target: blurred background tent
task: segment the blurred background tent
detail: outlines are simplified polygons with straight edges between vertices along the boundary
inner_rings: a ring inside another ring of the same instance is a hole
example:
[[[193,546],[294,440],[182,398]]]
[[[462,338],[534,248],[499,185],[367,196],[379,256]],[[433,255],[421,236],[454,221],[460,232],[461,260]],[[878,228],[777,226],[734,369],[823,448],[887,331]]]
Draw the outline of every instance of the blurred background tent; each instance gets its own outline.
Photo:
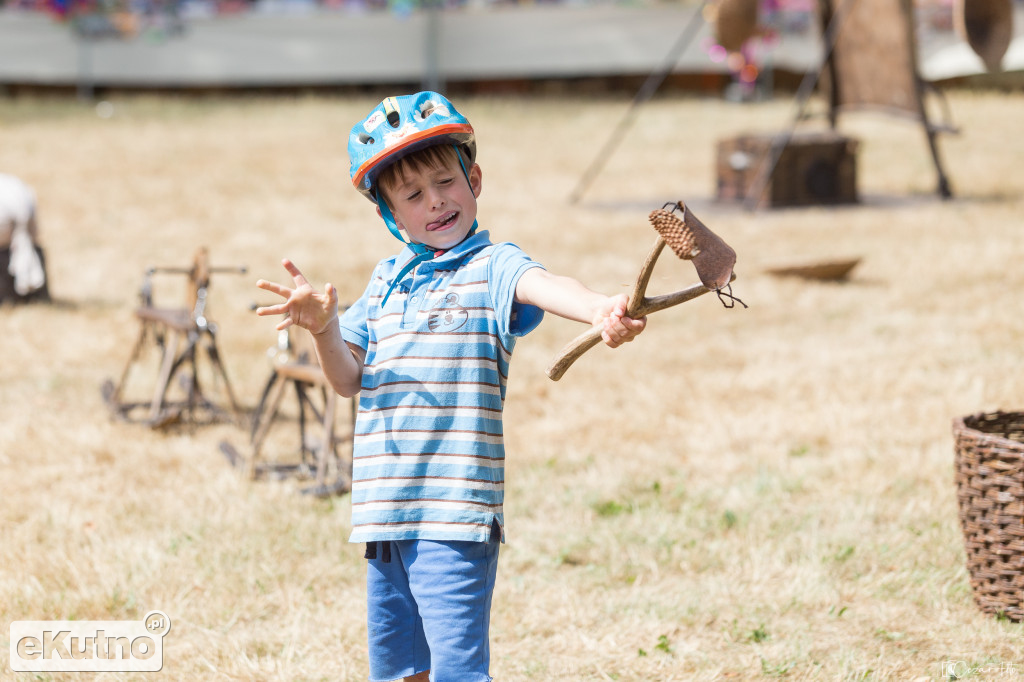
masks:
[[[83,67],[97,88],[303,88],[439,86],[449,89],[523,89],[537,84],[626,83],[634,86],[659,67],[701,1],[673,2],[489,2],[478,0],[426,0],[153,0],[137,3],[109,0],[5,0],[0,15],[0,84],[8,89],[76,87]],[[730,50],[753,49],[763,62],[762,78],[781,87],[795,87],[786,74],[802,75],[820,63],[822,40],[816,26],[816,0],[719,0],[718,13],[738,17],[731,34],[715,34],[714,18],[706,13],[697,36],[674,63],[666,85],[719,92],[731,82],[731,67],[714,45]],[[963,24],[966,35],[978,35],[979,15],[1005,17],[1007,6],[1019,16],[1024,10],[1021,0],[917,0],[914,8],[922,73],[932,81],[927,65],[934,54],[956,43],[975,55],[953,26]],[[942,70],[941,79],[984,74],[986,62],[977,58]],[[1024,70],[1024,48],[1009,43],[1002,65],[1005,71]],[[758,28],[769,29],[745,41],[756,10]],[[92,46],[87,56],[81,52],[82,42]],[[967,20],[953,19],[958,10]],[[1006,33],[1002,17],[997,26]]]
[[[759,167],[747,186],[740,193],[749,206],[758,206],[788,147],[794,143],[793,134],[799,120],[807,117],[807,102],[816,85],[828,102],[827,114],[831,136],[830,145],[841,150],[838,157],[828,161],[820,158],[821,136],[813,137],[806,167],[808,190],[804,193],[810,202],[817,195],[826,203],[842,199],[856,201],[855,169],[843,170],[852,166],[856,141],[837,135],[839,113],[845,111],[871,109],[909,118],[921,125],[937,173],[937,193],[945,199],[953,195],[938,149],[937,132],[953,132],[952,124],[938,126],[931,120],[925,102],[926,94],[940,92],[928,85],[920,75],[918,63],[918,39],[912,0],[818,0],[824,47],[819,73],[808,72],[797,94],[797,116],[791,127],[778,133],[759,159]],[[831,181],[822,184],[822,175],[831,175]]]
[[[923,99],[933,83],[998,75],[1006,82],[1024,84],[1024,0],[685,0],[675,3],[548,2],[543,4],[476,0],[164,0],[133,4],[117,0],[8,0],[0,16],[0,87],[8,92],[75,87],[82,98],[117,89],[265,90],[410,89],[428,88],[459,92],[632,91],[634,99],[570,198],[577,201],[628,130],[636,108],[661,89],[698,91],[741,101],[795,92],[799,107],[816,91],[826,96],[832,130],[840,111],[868,107],[901,113],[921,122],[936,166],[940,196],[952,195],[937,148],[936,133],[953,127],[931,121]],[[774,143],[774,158],[787,143],[785,131]],[[759,183],[767,183],[776,162],[770,159]]]

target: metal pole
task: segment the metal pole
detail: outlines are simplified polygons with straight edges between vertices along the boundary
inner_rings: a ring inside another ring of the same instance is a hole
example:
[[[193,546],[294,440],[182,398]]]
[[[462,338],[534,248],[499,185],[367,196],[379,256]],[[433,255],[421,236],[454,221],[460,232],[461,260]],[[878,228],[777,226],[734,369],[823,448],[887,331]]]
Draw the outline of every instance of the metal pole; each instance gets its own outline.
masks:
[[[441,10],[439,6],[441,0],[423,0],[423,5],[426,11],[425,52],[425,71],[422,85],[424,90],[440,92],[445,86],[440,66],[440,14]]]
[[[707,0],[703,1],[693,14],[679,37],[666,56],[660,68],[650,74],[634,97],[629,107],[599,151],[597,156],[586,170],[568,199],[571,204],[576,204],[601,170],[608,158],[621,142],[635,117],[639,106],[651,98],[665,79],[669,76],[674,67],[703,24],[702,13]]]
[[[78,47],[78,71],[77,94],[79,101],[88,103],[93,101],[94,97],[94,87],[92,79],[92,39],[80,32],[77,37]]]
[[[747,210],[753,210],[758,207],[782,153],[791,140],[798,122],[804,118],[806,106],[825,68],[830,68],[832,92],[830,110],[830,119],[834,128],[838,87],[837,72],[834,67],[833,53],[842,21],[857,0],[842,0],[838,12],[833,13],[830,0],[824,4],[823,22],[825,26],[824,37],[824,50],[821,66],[804,74],[795,96],[796,112],[789,127],[774,136],[767,155],[763,160],[752,182],[744,199],[744,205]]]

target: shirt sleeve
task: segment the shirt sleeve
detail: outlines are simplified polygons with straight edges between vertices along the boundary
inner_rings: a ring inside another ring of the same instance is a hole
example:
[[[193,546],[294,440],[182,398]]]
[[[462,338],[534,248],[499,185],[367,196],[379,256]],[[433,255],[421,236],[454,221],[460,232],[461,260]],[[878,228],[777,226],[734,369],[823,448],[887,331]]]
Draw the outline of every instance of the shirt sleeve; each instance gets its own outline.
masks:
[[[543,318],[543,310],[535,306],[518,303],[514,301],[515,291],[519,278],[528,270],[534,268],[544,268],[541,264],[533,260],[518,247],[510,243],[500,243],[495,246],[490,259],[490,289],[495,311],[498,319],[500,333],[509,336],[523,336],[537,327]]]
[[[369,293],[377,271],[375,271],[363,293],[358,300],[351,304],[339,317],[339,326],[343,340],[358,346],[364,350],[368,350],[369,342],[369,337],[367,319]]]

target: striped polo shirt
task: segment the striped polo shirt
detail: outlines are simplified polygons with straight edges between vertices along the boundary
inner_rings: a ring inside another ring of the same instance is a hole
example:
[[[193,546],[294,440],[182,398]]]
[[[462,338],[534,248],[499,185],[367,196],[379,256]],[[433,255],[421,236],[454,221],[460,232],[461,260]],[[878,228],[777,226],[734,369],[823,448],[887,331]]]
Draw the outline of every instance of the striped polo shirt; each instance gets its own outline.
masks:
[[[494,520],[503,528],[504,462],[502,415],[510,359],[516,339],[539,325],[542,310],[513,302],[517,280],[526,270],[540,266],[512,243],[491,244],[487,232],[478,232],[441,256],[418,264],[393,290],[384,309],[380,306],[395,274],[415,255],[409,248],[377,264],[364,294],[340,319],[342,338],[366,350],[356,427],[353,463],[351,542],[415,539],[488,541]]]

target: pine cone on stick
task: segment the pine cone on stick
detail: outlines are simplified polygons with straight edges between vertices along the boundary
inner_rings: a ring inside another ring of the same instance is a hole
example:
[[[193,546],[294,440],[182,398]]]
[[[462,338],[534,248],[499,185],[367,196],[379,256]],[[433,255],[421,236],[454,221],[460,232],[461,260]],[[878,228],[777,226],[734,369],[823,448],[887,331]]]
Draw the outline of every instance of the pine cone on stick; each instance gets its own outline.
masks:
[[[689,260],[698,255],[700,251],[696,246],[695,236],[680,217],[663,209],[655,209],[649,216],[649,220],[667,245],[682,259]]]

